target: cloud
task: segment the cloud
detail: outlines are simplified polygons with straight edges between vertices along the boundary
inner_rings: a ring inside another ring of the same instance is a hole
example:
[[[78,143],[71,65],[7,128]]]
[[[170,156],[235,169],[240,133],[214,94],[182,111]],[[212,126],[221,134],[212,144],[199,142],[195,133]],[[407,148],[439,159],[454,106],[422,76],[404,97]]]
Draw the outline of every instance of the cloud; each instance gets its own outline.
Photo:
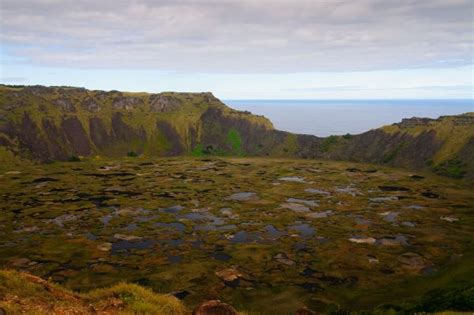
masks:
[[[283,89],[283,91],[310,92],[328,92],[351,91],[407,91],[411,90],[416,91],[470,91],[474,92],[474,85],[442,85],[438,86],[423,86],[401,87],[379,87],[381,88],[374,87],[352,86],[338,86],[316,87],[309,87],[293,88]]]
[[[474,3],[470,0],[434,0],[430,1],[402,0],[396,1],[374,0],[260,0],[230,0],[226,1],[210,0],[167,1],[137,0],[64,0],[1,0],[1,41],[5,51],[26,63],[37,65],[76,68],[149,69],[165,71],[223,73],[279,73],[326,71],[366,71],[388,69],[461,66],[472,63],[473,53],[472,39],[473,33],[472,15]]]

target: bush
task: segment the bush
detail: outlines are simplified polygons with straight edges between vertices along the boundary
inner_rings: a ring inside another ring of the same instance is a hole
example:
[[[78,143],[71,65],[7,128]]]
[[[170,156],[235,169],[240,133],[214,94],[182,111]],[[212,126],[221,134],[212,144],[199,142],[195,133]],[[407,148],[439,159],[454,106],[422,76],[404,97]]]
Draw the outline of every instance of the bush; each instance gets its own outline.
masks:
[[[463,178],[466,172],[465,167],[465,163],[464,163],[459,160],[455,158],[442,163],[434,168],[435,173],[453,178]]]

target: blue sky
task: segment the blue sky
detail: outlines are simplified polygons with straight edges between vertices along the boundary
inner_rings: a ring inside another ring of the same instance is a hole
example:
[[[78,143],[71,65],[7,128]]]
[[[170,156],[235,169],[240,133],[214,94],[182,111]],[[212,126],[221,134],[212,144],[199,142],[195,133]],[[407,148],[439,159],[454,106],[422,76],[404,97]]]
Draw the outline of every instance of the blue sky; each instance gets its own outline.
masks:
[[[431,98],[472,98],[474,82],[472,4],[469,0],[397,1],[363,0],[307,1],[303,0],[285,1],[133,1],[121,0],[109,1],[3,0],[1,6],[1,83],[13,84],[71,85],[94,89],[159,92],[164,91],[210,91],[222,99],[336,99]]]

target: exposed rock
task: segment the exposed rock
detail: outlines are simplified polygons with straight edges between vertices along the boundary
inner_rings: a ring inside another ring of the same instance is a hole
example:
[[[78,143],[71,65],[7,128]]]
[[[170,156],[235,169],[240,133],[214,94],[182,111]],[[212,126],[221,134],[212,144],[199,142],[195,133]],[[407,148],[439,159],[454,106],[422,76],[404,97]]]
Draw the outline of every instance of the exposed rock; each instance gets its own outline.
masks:
[[[273,257],[278,262],[285,265],[290,266],[294,265],[296,263],[288,257],[285,253],[279,253]]]
[[[354,197],[357,195],[361,194],[360,193],[356,188],[348,186],[349,187],[339,187],[335,189],[335,192],[341,193],[348,194]]]
[[[220,211],[222,214],[223,215],[229,217],[231,219],[238,219],[239,217],[239,215],[234,213],[231,208],[221,208]]]
[[[408,221],[403,221],[401,224],[404,226],[412,228],[417,226],[416,225],[416,224],[412,222]]]
[[[446,221],[452,223],[459,221],[460,220],[456,217],[450,216],[441,216],[440,219],[444,221]]]
[[[170,112],[175,110],[178,109],[181,103],[178,99],[170,95],[156,94],[152,94],[154,95],[151,95],[149,100],[150,104],[150,108],[152,111],[163,112]]]
[[[184,209],[184,207],[180,205],[176,205],[174,206],[173,206],[165,208],[160,208],[161,211],[168,213],[177,213],[182,210]]]
[[[432,160],[450,138],[459,134],[469,135],[461,129],[451,134],[440,136],[438,129],[449,125],[455,128],[470,128],[474,123],[472,114],[441,117],[426,124],[424,120],[416,119],[415,123],[410,119],[386,128],[380,128],[349,137],[321,138],[309,135],[301,135],[275,130],[271,122],[266,118],[246,112],[232,110],[209,93],[170,93],[129,95],[119,92],[92,91],[67,87],[2,88],[0,145],[25,158],[45,162],[67,159],[72,156],[100,154],[106,156],[124,155],[131,150],[140,155],[145,151],[152,156],[175,155],[189,153],[198,147],[199,154],[213,154],[217,153],[267,156],[283,154],[288,157],[303,158],[323,158],[383,164],[413,168],[428,169],[426,161]],[[474,139],[462,139],[461,144],[449,158],[459,160],[460,174],[472,179],[472,167]],[[163,113],[176,112],[182,108],[193,109],[182,114],[192,117],[178,123]],[[239,137],[239,148],[232,147],[227,140],[230,131]],[[281,177],[281,181],[306,182],[300,176]],[[408,131],[415,125],[421,130],[415,134]],[[351,167],[346,172],[361,172],[359,168]],[[308,172],[319,173],[318,169],[302,169]],[[87,119],[77,113],[88,111]],[[361,170],[366,174],[374,170]],[[51,117],[61,117],[59,122]],[[153,119],[140,119],[147,116]],[[295,139],[291,144],[288,139]]]
[[[349,241],[360,244],[375,244],[377,240],[375,238],[369,237],[351,237],[353,238],[349,238]]]
[[[427,267],[427,265],[424,258],[419,255],[419,254],[409,252],[401,255],[398,259],[402,265],[402,268],[413,272],[420,273],[421,271]]]
[[[317,201],[313,200],[309,200],[294,198],[288,198],[287,201],[289,203],[297,203],[304,204],[310,207],[319,207],[319,205]]]
[[[388,201],[398,201],[398,197],[394,196],[388,196],[384,197],[379,197],[369,198],[369,200],[370,202],[381,203]]]
[[[289,182],[302,183],[306,183],[305,179],[301,177],[293,176],[289,177],[282,177],[278,179],[281,181]]]
[[[237,311],[231,305],[224,303],[219,300],[211,300],[202,303],[196,307],[193,311],[192,315],[237,315]]]
[[[10,260],[10,263],[12,266],[21,268],[26,267],[31,264],[31,260],[27,258],[15,258]]]
[[[259,199],[258,195],[254,192],[238,192],[240,193],[235,193],[225,198],[225,200],[240,201],[254,201]]]
[[[309,193],[323,195],[328,196],[331,194],[328,192],[323,190],[312,188],[308,188],[304,190],[304,191]]]
[[[372,264],[378,264],[379,262],[379,258],[378,260],[375,256],[369,255],[367,257],[369,263]]]
[[[387,211],[387,212],[380,213],[379,215],[383,216],[383,220],[387,222],[391,222],[392,223],[396,221],[399,214],[398,212]]]
[[[118,234],[114,234],[114,238],[119,240],[128,241],[132,241],[130,242],[142,240],[144,238],[137,236],[132,235]]]
[[[239,272],[236,268],[237,267],[230,267],[232,268],[228,268],[220,270],[215,272],[215,275],[225,282],[232,282],[239,279],[239,278],[243,277],[243,274]]]
[[[397,246],[406,245],[408,244],[407,239],[404,235],[397,235],[395,236],[385,237],[377,240],[377,244],[379,245],[386,246]]]
[[[313,212],[306,214],[306,217],[314,219],[323,218],[325,218],[333,214],[333,211],[331,210],[326,210],[328,211],[314,212]]]
[[[285,203],[281,204],[281,207],[289,209],[296,212],[306,212],[310,211],[310,208],[306,206],[296,203]]]
[[[103,243],[97,246],[97,249],[101,251],[110,251],[112,247],[112,243],[106,242]]]
[[[60,216],[59,216],[54,219],[53,220],[54,223],[59,226],[62,227],[64,226],[64,223],[74,221],[78,218],[75,215],[71,214],[65,214]]]
[[[121,208],[117,210],[116,214],[122,216],[135,216],[140,214],[144,212],[143,211],[141,208],[127,207],[125,208]]]

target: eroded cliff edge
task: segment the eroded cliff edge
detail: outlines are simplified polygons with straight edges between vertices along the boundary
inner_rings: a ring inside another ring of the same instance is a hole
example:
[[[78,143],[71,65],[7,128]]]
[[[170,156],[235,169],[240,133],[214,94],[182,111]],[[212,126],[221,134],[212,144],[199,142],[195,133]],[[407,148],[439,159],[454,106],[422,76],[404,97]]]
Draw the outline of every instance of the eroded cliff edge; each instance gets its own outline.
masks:
[[[303,158],[323,158],[382,164],[417,169],[430,169],[440,174],[455,177],[474,178],[474,113],[452,116],[444,116],[437,119],[419,118],[405,119],[401,122],[357,135],[333,136],[323,138],[307,135],[301,135],[275,130],[271,122],[265,117],[231,109],[209,93],[180,93],[166,92],[158,94],[96,91],[73,87],[13,86],[0,86],[0,155],[2,160],[21,158],[41,162],[69,159],[80,156],[96,156],[119,157],[127,155],[163,156],[186,155],[222,155],[281,156]]]

